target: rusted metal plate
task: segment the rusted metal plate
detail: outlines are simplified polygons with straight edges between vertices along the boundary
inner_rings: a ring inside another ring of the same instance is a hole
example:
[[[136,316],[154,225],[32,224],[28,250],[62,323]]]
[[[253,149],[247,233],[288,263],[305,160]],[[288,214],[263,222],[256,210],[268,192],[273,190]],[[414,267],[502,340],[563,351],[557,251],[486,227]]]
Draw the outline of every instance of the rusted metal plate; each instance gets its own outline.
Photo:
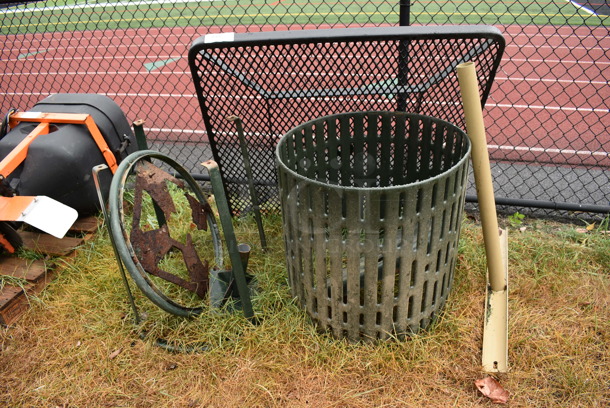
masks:
[[[138,166],[136,185],[136,198],[139,194],[140,204],[142,191],[146,191],[151,197],[155,203],[163,212],[167,217],[176,211],[174,203],[168,191],[167,184],[168,181],[175,184],[180,187],[183,187],[183,182],[160,169],[149,162],[140,162]],[[134,202],[134,215],[138,209],[139,212],[142,208],[137,208]]]
[[[202,230],[207,231],[207,217],[206,212],[211,214],[211,208],[207,202],[202,204],[195,198],[189,194],[185,194],[191,208],[192,212],[192,218],[193,222],[198,228]]]
[[[148,162],[141,162],[136,173],[135,191],[132,222],[129,240],[135,254],[134,262],[139,262],[147,273],[170,282],[196,294],[202,299],[206,296],[209,285],[209,261],[200,259],[195,248],[190,234],[186,234],[186,242],[181,242],[171,237],[166,221],[171,219],[177,208],[168,189],[168,183],[172,183],[184,189],[184,183],[161,169]],[[191,208],[192,222],[199,230],[207,230],[207,218],[206,211],[211,212],[209,205],[201,203],[185,191],[184,195]],[[170,252],[176,250],[181,252],[188,274],[188,280],[161,268],[159,264]],[[152,198],[159,226],[159,228],[144,231],[141,227],[142,208],[144,191]]]
[[[161,278],[195,293],[202,298],[205,296],[208,286],[208,277],[209,269],[207,261],[203,262],[200,260],[194,248],[190,234],[187,237],[187,243],[183,244],[175,240],[170,237],[166,225],[158,229],[150,231],[144,231],[134,228],[130,236],[130,240],[133,248],[140,263],[147,273]],[[173,249],[177,249],[181,252],[189,274],[190,282],[176,275],[162,269],[158,266],[160,261]]]

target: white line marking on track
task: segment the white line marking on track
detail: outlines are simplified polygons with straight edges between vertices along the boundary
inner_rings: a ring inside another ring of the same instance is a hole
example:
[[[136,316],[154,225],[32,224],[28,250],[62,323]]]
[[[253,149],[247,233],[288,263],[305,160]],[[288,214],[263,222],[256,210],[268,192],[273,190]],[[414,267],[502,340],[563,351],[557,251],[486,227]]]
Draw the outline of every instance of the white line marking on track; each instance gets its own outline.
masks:
[[[582,65],[586,64],[589,65],[610,65],[610,61],[603,61],[595,60],[597,61],[589,60],[564,60],[542,59],[530,59],[508,58],[502,58],[502,62],[505,63],[511,62],[516,63],[523,63],[527,62],[533,65],[544,63],[549,65],[560,64],[565,65],[569,64]]]
[[[571,155],[588,156],[597,156],[606,158],[610,158],[610,152],[600,151],[588,151],[568,149],[545,148],[539,147],[512,146],[504,145],[493,145],[489,144],[487,148],[492,149],[508,151],[544,153]],[[197,95],[182,95],[160,94],[141,94],[119,93],[107,93],[103,95],[111,97],[121,96],[138,97],[184,97],[195,98]],[[164,128],[146,128],[145,131],[155,132],[189,134],[208,134],[203,130]],[[0,95],[25,95],[48,96],[48,93],[0,93]],[[511,107],[511,105],[504,105],[506,107]],[[501,105],[494,105],[497,106],[503,106]]]
[[[579,108],[575,107],[555,106],[530,105],[510,104],[492,104],[486,103],[485,107],[511,108],[523,109],[542,110],[558,111],[579,112],[587,112],[606,113],[610,113],[610,108],[601,109],[595,108]]]
[[[142,93],[110,93],[96,92],[96,93],[110,97],[140,97],[147,98],[145,97],[162,98],[197,98],[197,94],[168,94],[148,93],[150,94]],[[0,92],[0,96],[49,96],[49,92]]]
[[[488,149],[495,150],[526,152],[569,155],[588,156],[597,156],[606,158],[610,158],[610,152],[600,151],[585,151],[569,149],[544,148],[538,147],[510,146],[506,145],[488,145]],[[180,129],[168,128],[147,128],[146,131],[167,133],[190,134],[207,134],[207,132],[203,130]]]
[[[145,128],[146,131],[158,132],[171,133],[177,133],[196,134],[207,134],[207,131],[201,130],[182,129],[164,128]]]
[[[9,77],[14,76],[27,76],[50,75],[145,75],[149,74],[156,75],[191,75],[191,73],[186,71],[149,71],[145,70],[143,71],[68,71],[28,72],[0,73],[0,77],[5,76]],[[568,79],[544,78],[529,77],[531,78],[517,77],[501,77],[497,76],[494,81],[527,82],[531,82],[535,83],[539,82],[548,83],[573,84],[583,85],[606,86],[610,85],[608,81],[599,81]],[[316,75],[322,75],[320,72]],[[97,57],[95,60],[99,60]]]
[[[488,149],[492,149],[510,151],[526,152],[547,153],[555,154],[574,155],[610,157],[610,152],[600,151],[580,151],[569,149],[544,148],[536,147],[512,146],[502,145],[488,145]]]
[[[554,52],[559,49],[567,49],[572,52],[580,50],[593,51],[597,51],[604,52],[604,46],[598,44],[594,46],[588,46],[590,47],[582,46],[578,46],[562,48],[552,45],[547,43],[539,45],[528,44],[520,45],[507,45],[505,49],[507,52],[512,49],[515,49],[519,51],[530,48],[536,51],[545,50],[550,50]],[[551,37],[543,37],[542,39],[548,41]],[[600,39],[600,41],[604,38]]]
[[[605,86],[609,85],[609,81],[599,81],[577,80],[566,79],[544,78],[538,78],[530,77],[532,78],[516,77],[500,77],[496,76],[495,81],[507,81],[516,82],[520,81],[531,82],[556,83],[568,84],[591,85],[596,85]]]
[[[98,72],[94,71],[90,72],[64,72],[46,72],[38,73],[34,72],[22,73],[0,73],[0,77],[5,76],[27,76],[50,75],[68,75],[72,76],[79,75],[89,75],[93,76],[102,75],[169,75],[190,75],[190,73],[184,71],[178,72],[150,71],[144,70],[142,71],[104,71]]]
[[[589,151],[583,150],[563,149],[534,147],[499,145],[488,145],[488,148],[494,150],[512,151],[525,152],[546,153],[554,154],[575,155],[589,156],[610,157],[610,152],[600,151]],[[202,134],[207,134],[206,130],[177,129],[173,128],[148,128],[145,130],[149,131],[171,133]],[[231,132],[227,132],[227,134],[234,134]],[[261,135],[259,132],[257,135]]]
[[[209,2],[218,1],[220,0],[197,0],[199,1],[191,0],[142,0],[140,1],[127,1],[98,3],[85,3],[59,6],[22,8],[10,8],[0,11],[0,14],[17,14],[31,12],[50,11],[71,10],[95,8],[108,8],[147,5],[168,4],[180,4],[204,2]]]
[[[561,64],[562,66],[569,65],[586,65],[605,66],[610,65],[610,61],[588,60],[529,59],[511,58],[503,58],[502,63],[529,63],[533,65],[544,63],[550,65]],[[103,55],[92,57],[70,55],[69,59],[74,61],[87,60],[145,59],[154,58],[164,59],[184,57],[184,55],[177,54],[175,55],[168,54],[164,55],[146,54],[128,55],[121,56],[107,55]],[[119,46],[111,45],[105,46],[106,51],[113,49],[130,48],[136,48],[140,50],[147,48],[166,46],[185,46],[181,43],[165,43],[163,44],[142,44],[120,45]],[[88,49],[90,47],[81,46],[77,47],[73,46],[67,46],[63,47],[53,47],[45,49],[45,51],[76,50]],[[53,57],[49,58],[45,57],[44,61],[62,61],[66,59],[61,57]],[[0,52],[4,54],[10,54],[15,50],[5,46]],[[19,51],[29,52],[31,48],[20,43]],[[17,61],[16,59],[2,59],[5,61],[12,62]]]
[[[508,108],[557,111],[582,112],[610,113],[610,108],[601,109],[595,108],[570,107],[562,106],[523,105],[517,104],[497,104],[488,102],[485,106],[488,108],[500,108],[504,109]],[[157,98],[196,98],[197,94],[177,94],[141,93],[100,93],[110,97],[139,97],[146,98],[150,97]],[[24,92],[0,92],[0,96],[48,96],[48,93]],[[232,97],[236,99],[241,99],[241,97]],[[232,98],[228,96],[224,96],[227,98]],[[252,98],[244,98],[248,100]]]

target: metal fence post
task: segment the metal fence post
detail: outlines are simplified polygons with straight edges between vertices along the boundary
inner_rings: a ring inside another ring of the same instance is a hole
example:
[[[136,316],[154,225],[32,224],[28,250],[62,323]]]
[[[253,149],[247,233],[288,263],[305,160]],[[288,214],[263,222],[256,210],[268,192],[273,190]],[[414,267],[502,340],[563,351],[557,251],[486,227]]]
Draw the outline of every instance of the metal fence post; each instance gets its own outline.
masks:
[[[408,69],[408,41],[401,41],[399,45],[399,61],[398,84],[400,86],[405,86],[408,81],[407,75]],[[399,7],[399,26],[410,26],[410,9],[411,5],[410,0],[400,0]],[[400,92],[397,96],[397,111],[405,111],[406,107],[406,95]]]
[[[410,0],[400,0],[399,13],[399,25],[402,26],[409,26],[410,24],[410,12],[411,4]]]

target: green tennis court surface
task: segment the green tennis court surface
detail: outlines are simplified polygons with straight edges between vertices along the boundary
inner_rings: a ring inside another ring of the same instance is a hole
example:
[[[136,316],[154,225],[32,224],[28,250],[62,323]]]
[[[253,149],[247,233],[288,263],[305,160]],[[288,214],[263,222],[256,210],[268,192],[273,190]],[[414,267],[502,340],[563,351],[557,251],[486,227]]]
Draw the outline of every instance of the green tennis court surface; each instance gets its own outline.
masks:
[[[100,3],[60,1],[35,2],[8,8],[0,9],[0,27],[5,34],[20,34],[29,32],[76,31],[84,30],[187,26],[302,26],[383,24],[398,25],[398,0],[390,2],[385,1],[359,2],[348,3],[332,1],[304,2],[292,1],[269,1],[265,3],[254,1],[221,1],[211,0],[195,2],[175,0],[112,1]],[[411,2],[411,21],[417,24],[483,24],[588,25],[592,26],[609,24],[609,20],[590,12],[589,8],[604,11],[607,6],[598,6],[604,1],[599,0],[572,2],[565,0],[550,1],[538,0],[529,2],[510,1],[443,2],[438,4],[431,1]]]

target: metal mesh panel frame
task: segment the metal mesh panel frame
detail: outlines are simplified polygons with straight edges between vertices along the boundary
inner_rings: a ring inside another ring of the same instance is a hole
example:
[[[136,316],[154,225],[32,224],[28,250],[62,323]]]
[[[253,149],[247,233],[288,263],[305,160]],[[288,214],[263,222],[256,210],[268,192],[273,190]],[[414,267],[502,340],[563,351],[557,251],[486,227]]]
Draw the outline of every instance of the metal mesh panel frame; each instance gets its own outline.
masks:
[[[382,340],[392,336],[400,338],[426,328],[442,310],[451,289],[468,175],[470,144],[465,132],[453,125],[435,118],[413,114],[382,112],[357,112],[329,116],[311,121],[292,130],[279,141],[277,152],[288,276],[292,292],[320,329],[330,330],[335,337],[358,341]]]
[[[273,149],[278,139],[292,128],[317,117],[344,112],[369,110],[404,111],[423,114],[449,121],[463,128],[464,122],[455,67],[462,62],[473,61],[477,64],[482,106],[487,99],[505,47],[504,38],[498,29],[488,26],[444,26],[440,27],[385,27],[226,34],[204,36],[195,41],[189,51],[189,65],[214,158],[219,164],[233,213],[237,214],[248,210],[251,204],[246,188],[246,177],[238,147],[238,138],[227,116],[240,115],[248,141],[257,192],[264,208],[276,210],[279,205]]]

